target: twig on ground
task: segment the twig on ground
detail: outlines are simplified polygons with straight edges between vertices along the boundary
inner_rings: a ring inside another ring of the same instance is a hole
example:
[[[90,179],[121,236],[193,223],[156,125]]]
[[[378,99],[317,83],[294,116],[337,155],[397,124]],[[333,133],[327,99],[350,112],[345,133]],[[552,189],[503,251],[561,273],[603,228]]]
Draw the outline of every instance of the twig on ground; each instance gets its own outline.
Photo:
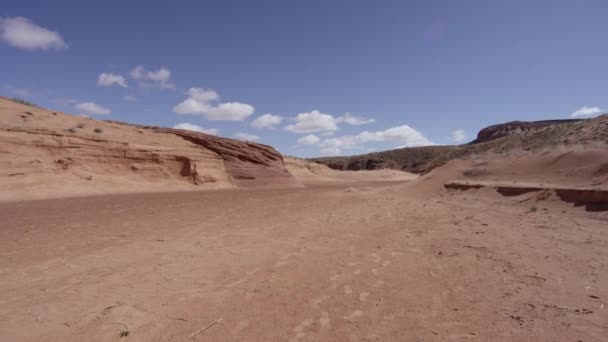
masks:
[[[221,318],[211,323],[205,327],[193,333],[183,340],[185,342],[192,338],[193,337],[201,333],[215,325],[220,323],[224,320]]]

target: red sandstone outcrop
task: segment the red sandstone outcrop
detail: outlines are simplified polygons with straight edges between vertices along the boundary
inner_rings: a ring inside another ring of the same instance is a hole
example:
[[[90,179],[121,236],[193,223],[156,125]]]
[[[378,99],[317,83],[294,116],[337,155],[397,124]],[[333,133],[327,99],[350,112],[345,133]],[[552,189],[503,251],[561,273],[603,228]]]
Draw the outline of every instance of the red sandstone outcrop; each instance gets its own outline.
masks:
[[[51,111],[38,107],[21,104],[5,98],[0,98],[0,200],[9,200],[103,193],[153,191],[168,191],[260,186],[287,185],[295,184],[295,180],[284,166],[282,155],[270,146],[224,138],[189,131],[132,125],[115,121],[103,121]]]
[[[283,162],[283,156],[273,148],[271,146],[255,143],[223,138],[202,133],[176,129],[164,128],[156,131],[170,133],[179,136],[188,141],[214,152],[222,158],[226,171],[239,186],[256,186],[268,184],[273,184],[289,182],[293,182],[293,177],[286,169]]]

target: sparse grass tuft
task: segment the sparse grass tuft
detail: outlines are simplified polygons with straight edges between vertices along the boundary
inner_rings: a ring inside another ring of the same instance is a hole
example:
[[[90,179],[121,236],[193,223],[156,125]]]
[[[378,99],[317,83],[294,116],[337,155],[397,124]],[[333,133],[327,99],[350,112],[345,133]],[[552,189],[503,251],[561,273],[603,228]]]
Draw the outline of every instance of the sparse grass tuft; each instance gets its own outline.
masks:
[[[63,130],[66,132],[73,133],[77,133],[77,130],[74,128],[71,128]]]
[[[81,129],[85,127],[86,125],[84,123],[80,123],[76,125],[76,127]]]
[[[12,101],[21,104],[34,107],[38,107],[37,105],[33,103],[20,98],[13,97],[13,98],[9,99]]]
[[[103,130],[100,128],[95,128],[93,131],[96,133],[103,133]]]

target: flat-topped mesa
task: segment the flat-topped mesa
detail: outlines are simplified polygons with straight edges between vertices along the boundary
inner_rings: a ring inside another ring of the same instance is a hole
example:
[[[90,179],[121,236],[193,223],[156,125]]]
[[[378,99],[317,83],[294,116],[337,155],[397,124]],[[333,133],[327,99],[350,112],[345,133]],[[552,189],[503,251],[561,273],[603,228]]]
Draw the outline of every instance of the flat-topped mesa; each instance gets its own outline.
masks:
[[[476,139],[471,142],[471,144],[486,142],[510,135],[520,134],[534,131],[551,126],[572,123],[582,121],[581,119],[564,119],[560,120],[553,120],[533,121],[529,122],[523,121],[513,121],[494,125],[483,128],[479,131]]]
[[[285,183],[295,183],[295,180],[285,167],[283,161],[283,156],[276,150],[270,146],[256,143],[224,138],[202,133],[177,129],[165,128],[160,128],[155,131],[170,133],[177,135],[190,142],[212,151],[218,154],[223,159],[226,170],[229,175],[238,186],[261,186],[270,184]]]

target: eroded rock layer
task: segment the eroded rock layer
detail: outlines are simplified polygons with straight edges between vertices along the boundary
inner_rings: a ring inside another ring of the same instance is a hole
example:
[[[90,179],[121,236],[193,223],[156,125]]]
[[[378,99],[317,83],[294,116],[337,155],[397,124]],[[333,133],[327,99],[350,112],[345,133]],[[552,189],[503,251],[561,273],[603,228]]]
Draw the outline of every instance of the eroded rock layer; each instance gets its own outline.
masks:
[[[227,172],[238,185],[245,186],[262,186],[268,184],[289,183],[293,182],[293,178],[284,165],[283,156],[273,148],[271,146],[255,143],[223,138],[202,133],[197,132],[166,128],[158,131],[175,134],[192,143],[214,152],[222,158]]]
[[[115,121],[101,121],[17,103],[5,98],[0,98],[0,200],[13,200],[91,194],[149,191],[172,191],[239,187],[288,185],[296,182],[284,166],[282,155],[270,146],[218,137],[200,133],[173,129],[132,125]]]

